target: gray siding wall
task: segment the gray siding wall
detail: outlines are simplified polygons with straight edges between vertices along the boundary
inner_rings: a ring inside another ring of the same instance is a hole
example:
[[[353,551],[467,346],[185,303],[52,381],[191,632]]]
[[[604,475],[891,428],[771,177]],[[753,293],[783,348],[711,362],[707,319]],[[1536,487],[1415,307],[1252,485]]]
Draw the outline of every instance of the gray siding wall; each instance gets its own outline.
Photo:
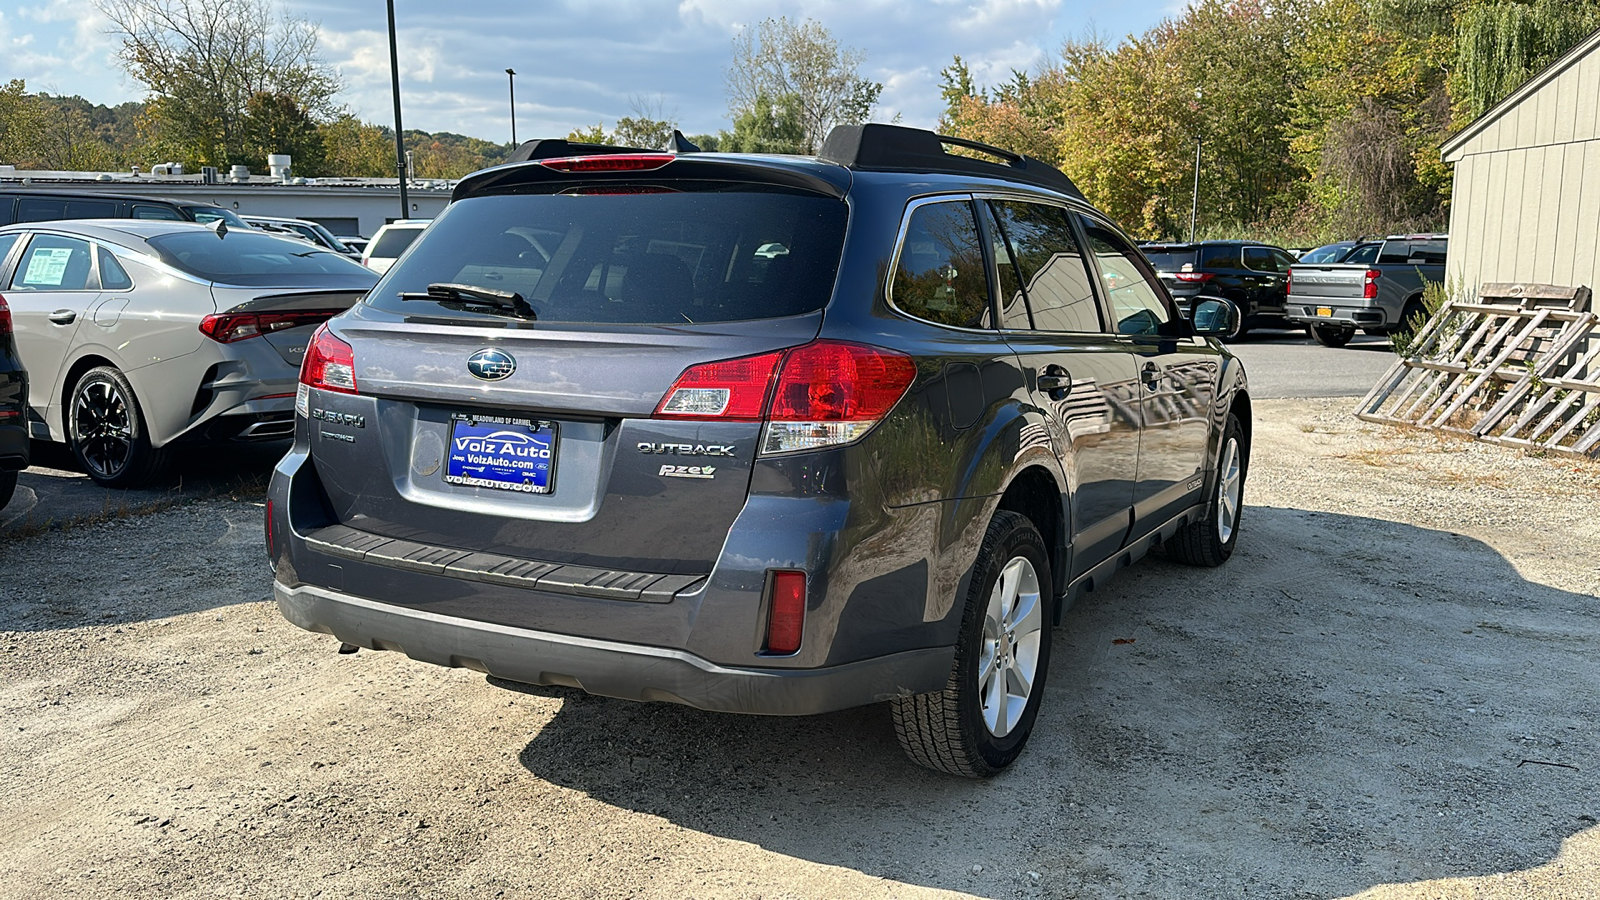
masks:
[[[1525,281],[1600,287],[1600,124],[1600,52],[1590,51],[1551,80],[1527,95],[1446,158],[1455,163],[1448,279],[1463,290],[1472,293],[1481,283]]]

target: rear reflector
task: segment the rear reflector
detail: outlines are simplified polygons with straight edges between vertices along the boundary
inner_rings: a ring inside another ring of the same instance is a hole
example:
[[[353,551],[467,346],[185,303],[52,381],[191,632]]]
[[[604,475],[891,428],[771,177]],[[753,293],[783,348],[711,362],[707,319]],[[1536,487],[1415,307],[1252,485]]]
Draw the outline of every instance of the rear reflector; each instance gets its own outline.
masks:
[[[260,313],[226,313],[206,315],[199,324],[199,330],[208,337],[220,343],[231,343],[280,331],[324,322],[342,310],[334,309]]]
[[[541,160],[540,164],[553,170],[572,173],[609,172],[629,172],[652,171],[662,168],[673,161],[675,157],[669,154],[615,154],[613,155],[572,157]]]
[[[767,654],[786,655],[796,653],[800,647],[804,621],[806,597],[806,573],[794,571],[779,571],[773,573],[771,584],[772,592],[766,646]]]
[[[354,372],[353,348],[330,332],[324,323],[312,337],[302,364],[300,382],[313,388],[350,394],[358,393]]]

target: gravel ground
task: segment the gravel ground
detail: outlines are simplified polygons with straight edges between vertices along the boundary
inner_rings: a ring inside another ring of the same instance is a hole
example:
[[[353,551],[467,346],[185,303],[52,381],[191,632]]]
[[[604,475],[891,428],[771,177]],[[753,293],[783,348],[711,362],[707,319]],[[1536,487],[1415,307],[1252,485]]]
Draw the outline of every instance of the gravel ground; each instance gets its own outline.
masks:
[[[746,718],[597,698],[562,689],[504,690],[471,671],[438,669],[389,652],[337,656],[332,639],[295,630],[269,604],[258,504],[219,498],[139,517],[0,542],[0,897],[732,897],[947,896],[1098,898],[1588,898],[1600,895],[1600,756],[1593,721],[1600,695],[1599,466],[1365,425],[1348,417],[1349,400],[1262,402],[1239,553],[1218,571],[1145,560],[1078,604],[1057,634],[1048,694],[1030,749],[1008,774],[978,784],[927,773],[902,760],[882,707],[802,719]]]

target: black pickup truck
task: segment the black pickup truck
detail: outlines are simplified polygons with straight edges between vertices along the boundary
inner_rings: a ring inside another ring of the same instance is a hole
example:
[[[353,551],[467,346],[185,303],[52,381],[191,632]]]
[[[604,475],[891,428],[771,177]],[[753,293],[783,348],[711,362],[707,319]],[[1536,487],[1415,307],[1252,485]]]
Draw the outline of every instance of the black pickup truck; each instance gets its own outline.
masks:
[[[1443,283],[1448,236],[1441,234],[1395,235],[1385,239],[1373,263],[1299,264],[1289,267],[1286,308],[1288,319],[1308,326],[1315,341],[1327,347],[1344,347],[1359,328],[1368,334],[1390,334],[1408,329],[1415,318],[1424,312],[1422,297],[1426,282]]]

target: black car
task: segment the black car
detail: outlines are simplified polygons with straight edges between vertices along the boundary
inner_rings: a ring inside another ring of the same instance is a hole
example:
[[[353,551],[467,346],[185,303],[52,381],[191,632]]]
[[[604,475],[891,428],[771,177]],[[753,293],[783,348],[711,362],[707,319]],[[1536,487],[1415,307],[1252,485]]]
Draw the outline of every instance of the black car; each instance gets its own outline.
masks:
[[[233,228],[246,229],[250,226],[230,210],[205,202],[88,190],[81,191],[40,189],[0,186],[0,225],[40,221],[98,218],[119,218],[190,221],[208,225],[220,219]]]
[[[29,465],[29,438],[26,418],[28,380],[16,350],[11,313],[4,297],[0,295],[0,510],[8,504],[15,490],[18,472]],[[16,235],[2,235],[0,239],[0,260],[4,259],[16,239]]]
[[[1194,243],[1149,243],[1142,247],[1182,310],[1199,297],[1223,298],[1238,309],[1240,321],[1238,332],[1227,337],[1237,337],[1256,327],[1299,327],[1287,321],[1285,309],[1285,276],[1296,258],[1286,250],[1275,246],[1245,241],[1206,241]]]
[[[992,775],[1020,754],[1043,698],[1053,626],[1074,599],[1154,548],[1191,565],[1222,565],[1237,543],[1252,424],[1243,366],[1211,336],[1234,328],[1223,300],[1196,302],[1194,323],[1180,315],[1146,258],[1061,172],[1015,153],[921,130],[874,124],[835,128],[816,157],[641,151],[540,140],[521,146],[510,162],[462,179],[450,204],[360,303],[318,329],[302,366],[295,441],[270,481],[266,534],[279,610],[293,623],[362,648],[400,650],[419,661],[484,670],[502,679],[745,714],[804,715],[887,701],[902,745],[915,762],[957,775]],[[988,159],[946,153],[950,144]]]

